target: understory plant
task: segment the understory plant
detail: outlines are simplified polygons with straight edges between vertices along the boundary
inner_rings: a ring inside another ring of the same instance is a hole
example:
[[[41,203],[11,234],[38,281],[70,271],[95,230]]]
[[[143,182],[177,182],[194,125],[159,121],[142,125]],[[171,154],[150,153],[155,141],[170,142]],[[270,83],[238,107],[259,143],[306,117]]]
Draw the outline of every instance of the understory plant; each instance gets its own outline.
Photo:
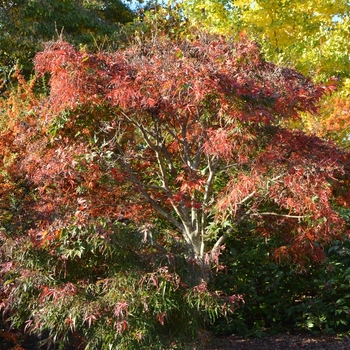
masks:
[[[309,261],[301,265],[292,260],[282,262],[273,258],[273,252],[280,243],[272,238],[267,238],[250,234],[236,236],[234,248],[226,250],[222,258],[226,265],[226,270],[218,275],[216,283],[225,291],[233,290],[244,297],[244,303],[238,310],[226,320],[219,320],[212,329],[218,334],[230,334],[234,333],[254,337],[274,333],[301,330],[319,333],[349,335],[350,315],[350,240],[335,240],[325,248],[326,255],[321,264]]]
[[[192,285],[190,277],[199,266],[190,264],[183,257],[176,242],[169,242],[168,251],[159,250],[156,235],[153,243],[143,238],[143,234],[129,224],[100,219],[86,226],[68,226],[55,233],[42,244],[37,244],[35,239],[28,237],[18,240],[10,240],[3,235],[1,253],[6,257],[1,265],[2,295],[2,313],[10,326],[38,336],[42,346],[63,346],[70,344],[82,349],[126,349],[175,347],[176,341],[196,338],[200,330],[211,324],[220,316],[227,317],[240,303],[240,297],[225,295],[214,290],[204,282],[198,285]]]

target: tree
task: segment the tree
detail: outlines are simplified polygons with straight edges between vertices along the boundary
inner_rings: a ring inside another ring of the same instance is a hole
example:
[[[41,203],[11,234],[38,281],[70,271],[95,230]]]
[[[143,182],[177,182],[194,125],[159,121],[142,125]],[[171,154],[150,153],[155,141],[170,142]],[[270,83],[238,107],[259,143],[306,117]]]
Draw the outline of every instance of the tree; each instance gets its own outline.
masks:
[[[347,156],[331,145],[316,138],[282,128],[280,121],[298,117],[298,111],[315,111],[317,102],[322,95],[325,87],[315,85],[294,70],[278,67],[264,60],[256,44],[246,40],[233,44],[219,38],[201,37],[195,42],[180,41],[173,43],[160,37],[155,41],[139,44],[113,54],[102,53],[91,55],[74,50],[72,46],[62,41],[48,45],[45,51],[36,56],[35,65],[39,74],[50,73],[50,97],[37,117],[47,133],[22,149],[20,167],[31,184],[42,194],[38,204],[43,209],[43,201],[50,206],[53,215],[65,208],[65,217],[106,216],[138,222],[147,231],[156,217],[160,217],[179,233],[195,259],[202,264],[208,259],[208,253],[215,257],[225,237],[224,223],[227,219],[233,227],[243,220],[256,220],[258,229],[267,234],[282,234],[287,242],[280,251],[292,250],[297,257],[310,253],[320,257],[323,242],[328,242],[334,237],[345,232],[345,225],[332,203],[333,187],[342,186]],[[51,230],[51,221],[47,220],[46,224],[35,228],[39,237],[44,230]],[[221,235],[216,236],[209,228],[216,222]]]
[[[267,58],[275,62],[292,65],[304,74],[312,76],[319,80],[326,79],[333,75],[348,77],[349,65],[348,59],[349,49],[348,41],[349,35],[348,25],[349,5],[348,1],[339,1],[335,2],[330,0],[318,1],[286,1],[282,0],[256,1],[220,1],[212,0],[202,1],[190,0],[183,3],[183,9],[190,22],[195,26],[199,25],[213,32],[219,32],[223,34],[236,34],[242,31],[246,31],[249,37],[254,38],[259,41]]]
[[[106,1],[75,1],[69,0],[57,1],[34,0],[36,1],[0,1],[1,36],[0,45],[0,66],[5,78],[9,79],[15,63],[25,71],[27,76],[31,71],[33,58],[37,52],[42,50],[44,42],[52,40],[63,30],[67,39],[75,44],[87,45],[91,50],[93,46],[105,45],[106,42],[113,43],[113,38],[121,23],[126,23],[133,20],[134,14],[124,3],[118,0]]]

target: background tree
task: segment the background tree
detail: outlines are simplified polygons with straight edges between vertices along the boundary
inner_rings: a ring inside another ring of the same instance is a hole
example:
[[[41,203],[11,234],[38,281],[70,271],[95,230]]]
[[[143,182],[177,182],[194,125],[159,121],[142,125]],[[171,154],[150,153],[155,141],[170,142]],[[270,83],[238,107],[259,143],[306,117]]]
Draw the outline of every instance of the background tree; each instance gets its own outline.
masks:
[[[208,0],[203,2],[190,1],[184,2],[184,10],[192,24],[203,23],[209,31],[235,35],[241,31],[246,31],[249,37],[257,39],[262,46],[263,51],[268,59],[277,63],[291,65],[306,75],[310,75],[319,80],[326,79],[333,75],[348,76],[349,66],[348,56],[349,52],[349,34],[348,27],[349,4],[345,1],[339,1],[335,2],[326,0],[319,2],[310,0],[306,1],[223,1]]]
[[[0,68],[5,78],[9,78],[9,73],[16,63],[29,74],[32,68],[32,60],[37,52],[42,50],[45,42],[53,40],[63,31],[67,40],[74,43],[88,46],[90,50],[94,47],[96,49],[101,45],[113,45],[115,41],[114,36],[121,23],[126,23],[133,20],[134,14],[126,4],[120,0],[104,1],[47,1],[43,0],[27,1],[0,1],[0,18],[2,31],[0,35]]]

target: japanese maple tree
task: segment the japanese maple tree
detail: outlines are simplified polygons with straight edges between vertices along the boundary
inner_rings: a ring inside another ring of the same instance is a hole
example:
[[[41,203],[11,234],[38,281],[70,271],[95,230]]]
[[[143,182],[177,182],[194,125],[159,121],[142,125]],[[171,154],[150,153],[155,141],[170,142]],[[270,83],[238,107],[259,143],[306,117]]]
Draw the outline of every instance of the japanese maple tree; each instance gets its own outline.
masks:
[[[35,66],[38,74],[50,74],[50,95],[34,112],[42,132],[23,147],[19,167],[31,185],[37,188],[39,196],[35,205],[40,216],[40,224],[34,224],[29,232],[38,246],[55,237],[68,222],[85,223],[96,217],[133,221],[140,227],[146,239],[152,239],[152,230],[157,231],[157,222],[164,222],[168,232],[184,243],[188,253],[201,267],[215,263],[226,236],[245,220],[254,222],[256,230],[264,235],[280,235],[284,243],[276,252],[277,256],[289,254],[299,261],[310,255],[315,259],[322,259],[322,245],[347,233],[345,222],[337,210],[337,205],[348,206],[350,193],[346,190],[348,155],[331,144],[312,136],[284,128],[285,121],[298,118],[300,111],[317,112],[317,103],[325,90],[294,70],[265,61],[257,44],[242,37],[237,43],[220,37],[199,34],[195,41],[172,41],[162,36],[135,44],[126,49],[111,53],[88,54],[77,50],[62,40],[47,45],[45,51],[36,55]]]

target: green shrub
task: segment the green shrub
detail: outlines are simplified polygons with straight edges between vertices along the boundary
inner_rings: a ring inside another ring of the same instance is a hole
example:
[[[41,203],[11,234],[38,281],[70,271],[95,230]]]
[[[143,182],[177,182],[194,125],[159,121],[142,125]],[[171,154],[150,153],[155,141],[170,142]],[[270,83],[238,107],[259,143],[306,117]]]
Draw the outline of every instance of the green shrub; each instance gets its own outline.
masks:
[[[349,333],[350,315],[350,241],[336,241],[326,249],[326,257],[321,265],[309,263],[302,267],[290,262],[278,263],[271,258],[271,253],[277,246],[279,242],[259,237],[248,235],[236,237],[231,249],[226,251],[224,258],[228,267],[226,273],[217,277],[216,283],[228,293],[234,290],[236,294],[241,294],[246,303],[229,317],[229,322],[219,320],[214,327],[214,331],[222,334],[235,333],[247,336],[261,336],[266,333],[283,332],[298,329],[328,333]]]
[[[297,319],[296,326],[311,330],[318,330],[327,333],[345,333],[349,334],[350,316],[350,240],[336,241],[327,250],[327,257],[324,262],[319,268],[315,269],[317,273],[314,273],[314,277],[312,281],[313,289],[313,295],[308,298],[305,297],[296,307]]]

